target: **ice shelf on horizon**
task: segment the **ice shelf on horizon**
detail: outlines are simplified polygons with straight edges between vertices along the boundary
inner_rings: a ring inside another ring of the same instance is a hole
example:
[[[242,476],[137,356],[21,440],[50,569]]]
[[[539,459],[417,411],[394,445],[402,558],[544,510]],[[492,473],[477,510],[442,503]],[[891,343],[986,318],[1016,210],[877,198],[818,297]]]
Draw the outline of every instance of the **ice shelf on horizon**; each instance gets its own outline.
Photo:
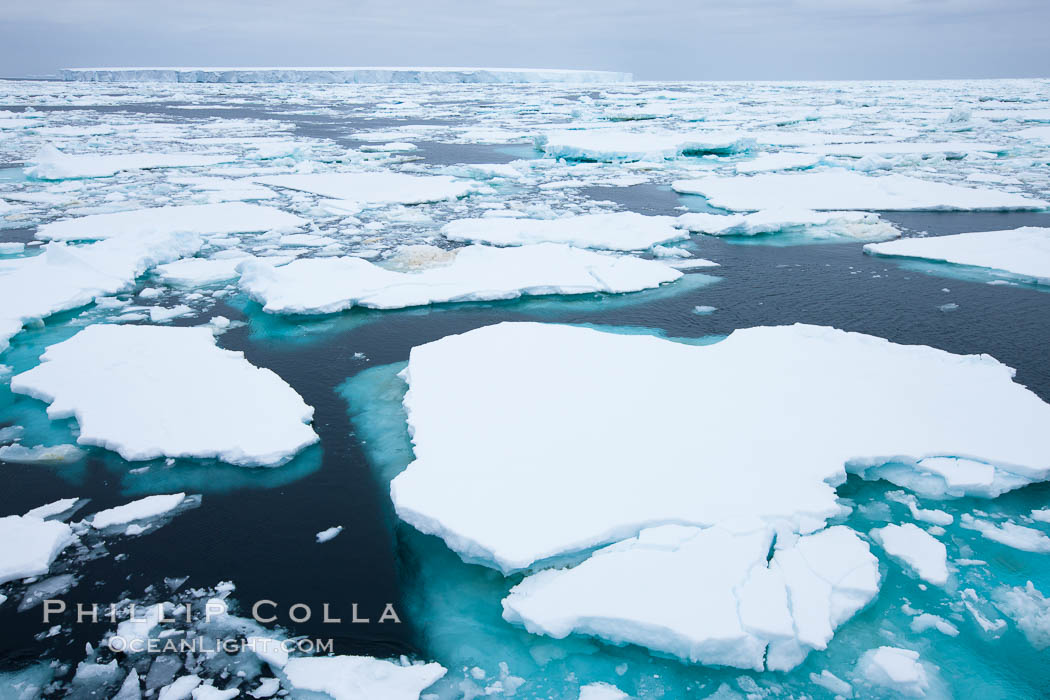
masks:
[[[117,82],[263,83],[538,83],[618,83],[631,82],[634,76],[630,73],[588,70],[454,67],[110,67],[61,69],[60,76],[65,81]]]

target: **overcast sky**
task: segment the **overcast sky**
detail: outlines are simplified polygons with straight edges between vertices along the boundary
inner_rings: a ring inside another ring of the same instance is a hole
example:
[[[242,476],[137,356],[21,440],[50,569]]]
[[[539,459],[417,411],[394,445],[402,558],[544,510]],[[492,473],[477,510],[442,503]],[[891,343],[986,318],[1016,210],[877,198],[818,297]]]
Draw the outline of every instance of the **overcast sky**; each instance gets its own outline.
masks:
[[[472,66],[610,69],[633,72],[639,80],[1050,77],[1050,2],[1043,0],[222,0],[0,0],[0,76],[48,75],[64,67],[149,66]]]

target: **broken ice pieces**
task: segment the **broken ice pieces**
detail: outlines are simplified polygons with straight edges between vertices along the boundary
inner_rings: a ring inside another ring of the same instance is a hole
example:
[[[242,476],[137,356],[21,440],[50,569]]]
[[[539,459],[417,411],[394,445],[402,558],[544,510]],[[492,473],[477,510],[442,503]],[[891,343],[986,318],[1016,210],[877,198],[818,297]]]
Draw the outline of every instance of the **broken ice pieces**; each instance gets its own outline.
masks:
[[[0,584],[15,580],[46,574],[57,556],[77,539],[69,525],[56,520],[47,520],[28,514],[24,516],[14,515],[0,518],[0,542],[4,543],[0,551]]]
[[[80,431],[78,442],[114,450],[127,460],[144,460],[160,457],[213,458],[243,466],[280,464],[319,439],[309,424],[314,412],[286,382],[269,370],[253,366],[239,353],[218,348],[210,328],[177,328],[150,326],[91,325],[68,340],[49,347],[36,367],[12,378],[11,389],[51,403],[47,413],[52,419],[76,417]]]
[[[291,686],[296,689],[326,694],[334,700],[358,700],[364,698],[382,698],[386,700],[418,700],[420,693],[445,675],[446,669],[436,663],[421,664],[399,663],[362,656],[336,656],[332,657],[301,657],[288,660],[281,670]]]
[[[535,145],[547,155],[568,160],[601,161],[622,161],[661,160],[686,155],[718,154],[725,155],[748,150],[756,146],[754,139],[744,134],[729,132],[709,132],[693,131],[683,132],[661,131],[639,132],[620,129],[582,129],[553,132],[537,137]]]
[[[410,388],[404,401],[417,459],[390,484],[398,516],[424,532],[437,535],[464,558],[513,572],[543,560],[628,537],[647,525],[671,522],[702,526],[751,517],[803,533],[816,529],[840,510],[832,485],[845,481],[846,474],[893,462],[903,469],[949,450],[981,460],[1005,489],[1047,479],[1050,471],[1050,406],[1013,379],[1013,370],[986,356],[959,356],[928,347],[896,345],[880,338],[823,327],[802,325],[740,329],[715,345],[691,346],[650,336],[605,333],[586,328],[534,323],[501,323],[413,348],[404,376]],[[449,483],[471,483],[469,491],[447,489]],[[949,478],[956,462],[942,459]]]
[[[624,251],[645,250],[662,243],[687,238],[687,234],[676,227],[676,219],[665,216],[646,216],[632,212],[613,212],[549,219],[534,219],[490,217],[454,220],[445,225],[441,232],[449,240],[491,244],[500,246],[533,244],[547,242],[560,243],[578,247]]]
[[[277,268],[259,261],[248,262],[241,266],[240,286],[271,313],[308,314],[332,313],[358,306],[381,309],[393,309],[440,303],[514,299],[525,295],[576,294],[600,292],[621,293],[653,288],[678,279],[682,273],[658,262],[627,256],[606,255],[552,243],[504,248],[476,245],[459,249],[449,263],[426,268],[418,272],[400,272],[384,268],[357,257],[301,259]]]
[[[26,171],[29,176],[43,180],[56,180],[76,178],[85,178],[108,177],[122,171],[143,169],[209,166],[231,161],[234,157],[226,155],[207,155],[187,153],[137,153],[122,155],[111,154],[103,155],[94,154],[72,155],[64,153],[52,146],[46,146],[35,157]]]
[[[878,561],[852,529],[839,526],[779,544],[769,557],[774,538],[770,529],[741,533],[718,527],[704,529],[671,525],[644,530],[635,538],[608,546],[573,568],[543,571],[526,577],[503,601],[505,619],[522,624],[531,632],[560,638],[572,633],[588,634],[615,644],[634,643],[696,663],[762,670],[789,670],[800,664],[811,650],[825,648],[835,629],[875,597],[879,583]]]
[[[987,231],[917,238],[908,238],[890,242],[866,245],[863,250],[869,254],[885,256],[911,258],[983,268],[993,273],[1042,284],[1050,284],[1050,228],[1023,227],[1011,230]]]
[[[366,172],[362,173],[331,173],[279,175],[256,178],[258,183],[316,194],[331,200],[330,204],[346,212],[352,213],[364,208],[393,204],[419,204],[460,198],[478,190],[477,183],[459,180],[449,176],[420,176],[391,172]]]
[[[706,213],[687,213],[678,217],[675,225],[690,231],[719,236],[753,236],[763,234],[798,232],[813,238],[839,238],[849,240],[885,240],[898,237],[900,233],[898,229],[875,213],[856,211],[820,211],[787,208],[783,209],[769,209],[747,214],[734,214],[722,215]]]

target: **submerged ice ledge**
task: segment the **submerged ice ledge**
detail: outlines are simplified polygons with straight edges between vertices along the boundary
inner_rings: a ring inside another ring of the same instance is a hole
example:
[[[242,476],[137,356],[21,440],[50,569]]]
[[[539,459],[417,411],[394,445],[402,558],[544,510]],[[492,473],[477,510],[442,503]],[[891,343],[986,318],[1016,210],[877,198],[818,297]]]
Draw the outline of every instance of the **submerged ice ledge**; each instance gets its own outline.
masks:
[[[149,67],[66,68],[60,71],[61,78],[68,81],[117,82],[256,83],[544,83],[629,83],[633,78],[631,73],[589,70],[466,67]]]

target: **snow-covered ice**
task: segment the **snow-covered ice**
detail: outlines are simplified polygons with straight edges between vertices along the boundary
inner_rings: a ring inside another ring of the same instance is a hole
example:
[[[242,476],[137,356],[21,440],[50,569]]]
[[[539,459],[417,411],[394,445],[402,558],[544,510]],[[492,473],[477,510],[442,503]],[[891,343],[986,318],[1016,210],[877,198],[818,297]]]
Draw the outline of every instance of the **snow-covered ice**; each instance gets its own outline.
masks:
[[[0,542],[4,543],[0,551],[0,584],[15,580],[46,574],[57,556],[67,547],[76,541],[76,537],[68,524],[54,520],[46,520],[30,515],[21,516],[14,515],[0,518]]]
[[[644,250],[665,242],[686,238],[687,234],[675,227],[675,218],[666,216],[646,216],[632,212],[615,212],[546,219],[504,218],[494,217],[452,220],[442,228],[443,235],[450,240],[487,243],[495,245],[521,245],[547,242],[560,243],[578,247],[625,251]]]
[[[884,243],[868,244],[863,248],[866,253],[887,256],[912,258],[985,268],[1042,284],[1050,284],[1050,228],[1024,227],[1010,230],[973,232],[941,236],[907,238]]]
[[[457,199],[478,190],[478,184],[448,176],[436,175],[421,176],[394,172],[365,172],[361,173],[329,173],[276,175],[257,178],[257,182],[268,185],[311,193],[334,200],[342,209],[352,212],[362,208],[396,204],[410,205]]]
[[[153,495],[123,505],[100,511],[86,519],[93,528],[100,529],[125,525],[136,521],[159,517],[179,507],[186,499],[186,493]]]
[[[631,73],[590,70],[473,67],[107,67],[103,68],[74,68],[61,70],[61,78],[72,81],[114,82],[243,83],[380,83],[547,83],[566,84],[619,83],[631,81]]]
[[[742,534],[718,527],[704,529],[670,525],[642,531],[636,538],[611,545],[573,568],[543,571],[526,577],[503,602],[505,619],[525,625],[530,632],[561,638],[573,632],[591,635],[616,644],[631,643],[697,663],[763,670],[789,670],[803,661],[810,650],[826,648],[834,630],[874,598],[879,586],[878,562],[861,539],[849,528],[838,526],[779,545],[769,559],[774,533],[767,529]]]
[[[1036,210],[1050,208],[1050,203],[1023,195],[996,190],[967,187],[895,174],[870,176],[839,169],[818,172],[761,174],[752,176],[721,177],[712,176],[699,179],[674,181],[672,188],[679,193],[703,195],[715,207],[738,211],[756,211],[765,209],[796,208],[823,210],[940,210],[985,211]]]
[[[686,155],[717,154],[727,155],[749,150],[755,146],[755,141],[746,135],[737,133],[719,133],[695,131],[685,132],[660,131],[656,132],[640,132],[617,129],[581,129],[546,133],[536,138],[537,147],[548,156],[570,160],[599,161],[622,161],[661,160]]]
[[[870,534],[890,556],[902,562],[924,580],[939,586],[945,585],[948,579],[947,554],[944,544],[924,530],[911,523],[900,524],[892,524],[873,530]]]
[[[108,177],[123,171],[145,169],[210,166],[231,161],[233,157],[225,155],[207,155],[187,153],[135,153],[123,155],[108,154],[104,155],[89,154],[73,155],[64,153],[49,145],[39,152],[26,170],[29,176],[43,180],[60,180],[64,179]]]
[[[223,202],[212,204],[159,207],[112,213],[96,214],[53,222],[39,227],[37,237],[46,240],[92,240],[120,237],[182,232],[192,232],[202,234],[224,234],[269,231],[294,231],[307,224],[308,220],[273,208],[241,202]]]
[[[328,694],[333,700],[359,700],[365,698],[381,698],[385,700],[418,700],[423,691],[445,675],[446,669],[437,663],[421,664],[401,664],[365,656],[336,656],[332,657],[308,657],[290,659],[281,670],[294,689]]]
[[[823,327],[800,325],[736,330],[725,340],[706,346],[685,345],[651,336],[610,334],[587,328],[533,323],[501,323],[415,347],[404,375],[410,387],[404,401],[417,459],[392,481],[391,492],[398,515],[421,531],[439,536],[460,555],[512,572],[541,560],[631,536],[645,526],[669,522],[702,526],[750,518],[803,532],[814,531],[839,510],[833,487],[852,472],[892,462],[904,468],[948,451],[976,458],[1014,479],[1014,487],[1050,477],[1050,406],[1012,379],[1013,370],[986,356],[960,356],[923,346],[896,345],[880,338]],[[471,483],[470,490],[448,490],[448,483]],[[624,410],[624,397],[630,395],[632,410]]]
[[[920,659],[919,653],[912,650],[895,647],[883,646],[876,649],[870,650],[863,655],[857,665],[857,670],[867,682],[891,692],[900,697],[925,697],[930,684],[927,672]]]
[[[392,309],[439,303],[512,299],[527,295],[578,294],[601,292],[621,293],[653,288],[679,278],[682,273],[658,262],[627,256],[613,256],[550,243],[507,248],[476,245],[459,249],[451,263],[414,272],[398,272],[355,257],[301,259],[277,268],[262,262],[250,262],[241,266],[240,285],[270,313],[319,314],[336,312],[358,306],[381,309]]]
[[[333,539],[343,531],[343,526],[334,526],[316,533],[315,537],[317,543],[324,543]]]
[[[11,389],[51,403],[47,414],[53,419],[75,417],[80,427],[79,443],[112,449],[128,460],[145,460],[163,456],[213,458],[239,465],[277,465],[319,439],[310,426],[313,411],[292,388],[272,371],[253,366],[239,353],[217,348],[211,329],[146,326],[91,325],[69,339],[46,349],[39,365],[12,378]]]
[[[857,240],[885,240],[898,237],[900,233],[898,229],[875,213],[856,211],[820,211],[787,208],[763,210],[751,213],[722,215],[706,213],[687,213],[678,217],[676,225],[690,231],[719,236],[749,236],[774,233],[799,232],[814,238],[837,238]]]

